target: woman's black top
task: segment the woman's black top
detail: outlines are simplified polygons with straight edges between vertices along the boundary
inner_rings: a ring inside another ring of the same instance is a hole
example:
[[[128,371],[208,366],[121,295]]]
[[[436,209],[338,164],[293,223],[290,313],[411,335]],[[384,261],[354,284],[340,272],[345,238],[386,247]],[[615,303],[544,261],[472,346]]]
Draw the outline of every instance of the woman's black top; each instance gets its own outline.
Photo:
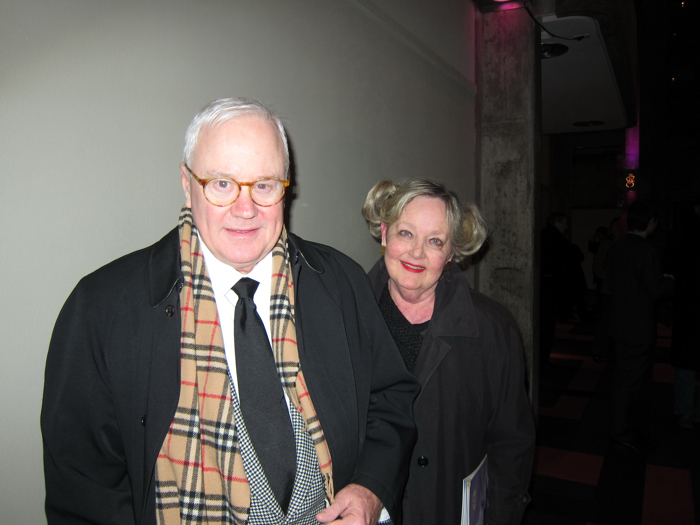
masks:
[[[379,308],[387,326],[399,350],[408,371],[413,373],[416,360],[422,344],[423,338],[421,334],[426,330],[430,321],[418,324],[411,324],[403,315],[392,299],[387,285],[382,294],[379,303]]]

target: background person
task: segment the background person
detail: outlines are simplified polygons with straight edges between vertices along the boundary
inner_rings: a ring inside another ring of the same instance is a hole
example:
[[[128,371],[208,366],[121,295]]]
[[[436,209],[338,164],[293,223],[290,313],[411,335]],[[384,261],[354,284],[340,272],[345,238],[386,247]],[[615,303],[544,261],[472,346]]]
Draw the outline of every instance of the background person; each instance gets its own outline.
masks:
[[[152,246],[120,258],[82,279],[66,302],[56,323],[48,354],[41,422],[43,435],[47,517],[50,525],[72,523],[165,524],[196,523],[303,524],[328,523],[341,516],[343,524],[375,524],[383,505],[396,522],[400,522],[400,501],[415,433],[410,410],[418,385],[406,370],[380,314],[362,268],[332,248],[307,242],[284,230],[283,198],[289,179],[289,155],[285,134],[278,117],[261,103],[246,99],[222,99],[212,102],[196,116],[187,130],[181,179],[186,198],[177,227]],[[253,394],[259,372],[272,386]],[[270,453],[269,443],[290,453]],[[268,366],[250,367],[261,359]]]
[[[369,273],[377,302],[407,367],[421,383],[421,391],[414,404],[414,416],[419,436],[410,462],[410,473],[403,504],[405,524],[460,524],[463,479],[473,471],[487,454],[489,480],[487,518],[489,525],[518,524],[529,498],[527,491],[532,467],[535,439],[532,410],[525,391],[523,353],[519,332],[512,316],[502,305],[471,289],[456,263],[478,250],[486,238],[486,229],[478,210],[474,206],[463,207],[456,196],[441,185],[424,179],[412,179],[397,184],[381,180],[369,192],[362,211],[373,237],[382,243],[385,253]]]
[[[644,442],[648,436],[648,416],[652,375],[653,352],[657,335],[656,302],[673,291],[673,276],[662,275],[659,262],[647,239],[654,231],[657,225],[653,206],[646,201],[638,200],[630,205],[627,211],[628,233],[609,248],[605,264],[606,282],[611,294],[608,334],[614,340],[615,360],[611,398],[611,435],[614,448],[635,452],[642,452],[646,446]]]
[[[570,243],[564,235],[568,228],[568,220],[564,212],[553,212],[547,217],[545,226],[540,233],[540,366],[547,366],[555,337],[556,325],[557,320],[568,301],[568,292],[567,269],[570,247]]]
[[[608,334],[608,329],[610,310],[611,294],[605,282],[605,264],[609,248],[615,241],[619,240],[620,236],[617,224],[619,221],[619,217],[615,217],[610,222],[610,227],[607,235],[601,238],[594,255],[593,272],[596,285],[596,303],[598,318],[596,325],[594,343],[592,352],[595,362],[604,362],[609,359],[613,351],[614,344]]]

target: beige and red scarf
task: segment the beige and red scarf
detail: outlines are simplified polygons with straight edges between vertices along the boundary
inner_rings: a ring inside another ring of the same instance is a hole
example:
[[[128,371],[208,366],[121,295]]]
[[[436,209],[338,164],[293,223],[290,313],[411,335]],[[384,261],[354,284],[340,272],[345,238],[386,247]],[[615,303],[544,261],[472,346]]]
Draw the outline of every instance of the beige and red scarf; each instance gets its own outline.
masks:
[[[245,524],[249,514],[251,492],[244,468],[235,423],[231,385],[214,295],[190,209],[184,206],[180,214],[179,227],[181,262],[184,284],[180,294],[181,328],[181,378],[179,402],[173,421],[161,448],[156,465],[156,506],[157,520],[160,525],[171,525],[183,523],[228,523]],[[294,285],[288,257],[286,229],[283,231],[273,251],[271,306],[271,335],[273,352],[286,395],[306,421],[306,428],[314,443],[328,499],[333,502],[332,465],[329,450],[300,368],[294,319]]]

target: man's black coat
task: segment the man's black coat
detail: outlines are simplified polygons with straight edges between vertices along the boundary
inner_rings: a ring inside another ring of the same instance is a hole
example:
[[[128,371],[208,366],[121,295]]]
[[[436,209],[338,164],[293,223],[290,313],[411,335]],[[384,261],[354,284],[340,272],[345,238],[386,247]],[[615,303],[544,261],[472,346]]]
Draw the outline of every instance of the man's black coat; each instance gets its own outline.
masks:
[[[177,229],[152,246],[122,257],[81,280],[67,301],[57,320],[48,354],[41,422],[43,435],[47,517],[50,524],[78,523],[155,525],[155,461],[174,414],[179,396],[180,337],[179,292],[182,283]],[[289,246],[295,286],[295,312],[300,360],[330,449],[336,492],[349,483],[358,483],[375,492],[396,522],[400,522],[401,496],[408,470],[407,460],[416,438],[410,409],[419,386],[408,374],[382,319],[362,268],[334,249],[304,241],[290,233]]]

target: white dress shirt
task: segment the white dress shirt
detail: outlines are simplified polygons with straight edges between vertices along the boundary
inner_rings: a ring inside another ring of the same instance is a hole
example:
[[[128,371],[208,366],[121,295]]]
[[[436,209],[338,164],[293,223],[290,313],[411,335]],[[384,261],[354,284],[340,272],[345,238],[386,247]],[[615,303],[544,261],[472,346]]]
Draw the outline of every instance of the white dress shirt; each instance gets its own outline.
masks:
[[[269,341],[271,332],[270,325],[270,306],[272,262],[272,252],[268,253],[248,274],[242,274],[232,267],[216,258],[206,246],[200,236],[200,240],[207,270],[212,285],[222,332],[223,342],[227,361],[236,394],[238,397],[238,388],[234,334],[234,328],[235,306],[238,300],[238,295],[231,289],[242,277],[248,277],[260,282],[253,299],[258,313],[263,323]]]

